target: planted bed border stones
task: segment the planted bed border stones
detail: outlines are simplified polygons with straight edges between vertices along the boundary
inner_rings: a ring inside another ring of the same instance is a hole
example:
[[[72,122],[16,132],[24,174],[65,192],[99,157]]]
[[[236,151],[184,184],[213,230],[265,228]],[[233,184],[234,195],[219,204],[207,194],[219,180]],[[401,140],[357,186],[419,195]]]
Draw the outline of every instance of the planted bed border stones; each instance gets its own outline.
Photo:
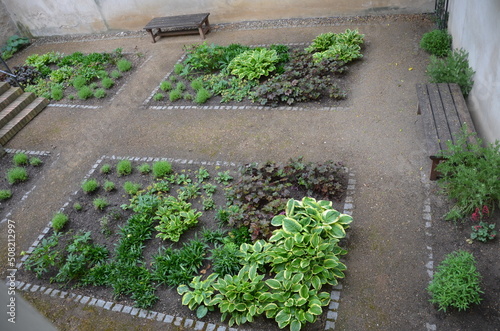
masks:
[[[31,151],[15,149],[4,148],[5,152],[9,154],[23,153],[28,155],[37,156],[49,156],[51,152],[47,151]],[[36,185],[34,185],[31,189],[26,192],[21,199],[21,201],[23,201],[27,199],[29,195],[36,187]],[[8,212],[2,220],[0,220],[0,224],[2,224],[8,221],[8,220],[12,214],[12,212]]]
[[[238,331],[238,329],[221,325],[171,315],[159,312],[127,306],[113,302],[87,296],[78,295],[74,293],[63,291],[48,287],[30,284],[20,281],[16,281],[16,289],[20,291],[31,292],[38,292],[55,298],[59,298],[73,301],[84,305],[97,307],[116,312],[119,312],[142,318],[154,320],[197,331]],[[151,157],[136,157],[110,156],[102,155],[94,164],[85,176],[84,180],[89,178],[98,168],[104,160],[127,160],[141,162],[146,162],[167,161],[171,163],[196,165],[234,167],[241,166],[239,163],[223,161],[201,161],[182,159]],[[330,294],[331,301],[328,308],[324,331],[330,331],[335,329],[335,325],[338,315],[342,285],[339,284],[334,286]],[[352,215],[355,206],[354,201],[354,195],[356,187],[355,173],[351,169],[345,168],[348,178],[348,182],[343,210],[344,214]],[[16,265],[16,269],[21,268],[24,263],[50,230],[51,226],[50,221],[26,252],[26,253]],[[32,152],[22,151],[31,155],[48,155],[50,152]],[[71,196],[60,210],[62,212],[73,201]],[[5,149],[9,153],[15,153],[20,151]],[[71,195],[77,195],[78,190]],[[350,237],[348,232],[346,238]]]

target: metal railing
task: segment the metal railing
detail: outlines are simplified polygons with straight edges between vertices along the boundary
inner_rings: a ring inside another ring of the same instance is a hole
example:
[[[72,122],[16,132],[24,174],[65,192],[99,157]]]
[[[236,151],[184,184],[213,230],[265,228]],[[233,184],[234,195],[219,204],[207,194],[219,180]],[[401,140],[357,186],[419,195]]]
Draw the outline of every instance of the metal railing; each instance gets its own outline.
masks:
[[[6,69],[6,71],[2,70],[0,70],[0,72],[9,76],[12,77],[12,78],[17,86],[20,87],[23,92],[24,92],[24,89],[22,85],[18,82],[17,77],[10,69],[6,62],[5,62],[1,56],[0,55],[0,59],[3,65]]]
[[[435,0],[435,12],[437,23],[436,21],[438,29],[442,30],[446,30],[447,28],[448,18],[449,14],[448,10],[449,0]]]

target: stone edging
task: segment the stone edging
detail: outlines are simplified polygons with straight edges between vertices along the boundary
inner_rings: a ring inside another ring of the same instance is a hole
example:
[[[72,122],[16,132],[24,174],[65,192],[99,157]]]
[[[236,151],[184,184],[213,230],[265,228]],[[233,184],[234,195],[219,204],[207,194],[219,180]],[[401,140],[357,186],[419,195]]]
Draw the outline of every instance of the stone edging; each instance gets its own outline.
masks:
[[[88,296],[79,295],[69,292],[23,282],[16,280],[15,285],[16,289],[27,292],[37,292],[54,297],[64,298],[79,303],[90,306],[94,306],[116,312],[120,312],[147,319],[155,320],[180,327],[190,328],[195,331],[238,331],[237,328],[228,327],[182,317],[170,315],[159,312],[142,309],[124,305]],[[233,162],[219,161],[199,161],[183,159],[164,158],[154,157],[122,157],[113,155],[109,156],[104,155],[96,161],[89,172],[85,175],[84,179],[88,179],[97,169],[104,160],[121,160],[126,159],[132,161],[146,162],[167,161],[171,163],[234,167],[242,165]],[[327,319],[324,330],[330,331],[335,329],[335,325],[338,315],[338,310],[342,285],[339,284],[334,286],[330,294],[331,301],[328,307],[327,315]],[[343,213],[351,216],[354,208],[354,195],[356,183],[355,174],[347,168],[345,169],[349,176]],[[24,263],[50,230],[51,222],[41,231],[42,232],[25,253],[20,262],[16,264],[16,269],[21,268]],[[72,201],[71,196],[59,211],[64,211]],[[48,155],[50,152],[29,152],[23,151],[35,155]],[[17,150],[6,149],[7,152],[17,152]],[[72,194],[76,195],[78,191]]]

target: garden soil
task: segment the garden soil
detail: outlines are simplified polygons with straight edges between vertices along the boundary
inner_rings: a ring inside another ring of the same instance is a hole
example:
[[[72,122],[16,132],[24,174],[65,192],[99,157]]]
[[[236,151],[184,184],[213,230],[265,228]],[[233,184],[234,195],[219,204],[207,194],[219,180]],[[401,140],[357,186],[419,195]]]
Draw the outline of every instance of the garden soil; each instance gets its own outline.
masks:
[[[480,271],[485,275],[485,304],[468,312],[440,312],[430,303],[426,288],[429,281],[428,263],[441,261],[445,255],[458,248],[471,249],[479,260],[482,254],[493,256],[498,250],[498,241],[487,246],[465,245],[465,233],[440,219],[448,203],[436,194],[436,184],[427,182],[430,162],[426,155],[421,118],[416,113],[417,101],[414,84],[428,81],[424,73],[430,57],[418,47],[422,34],[434,28],[429,17],[419,15],[352,19],[340,19],[340,23],[290,26],[281,24],[252,29],[243,24],[230,28],[219,27],[207,35],[206,42],[226,45],[234,42],[250,45],[309,42],[320,33],[357,28],[366,35],[363,59],[358,62],[350,73],[346,107],[328,111],[312,106],[300,111],[281,109],[149,109],[143,104],[183,54],[183,46],[201,42],[198,35],[162,38],[155,43],[144,33],[84,37],[65,40],[49,39],[33,44],[8,62],[12,66],[21,63],[29,54],[56,51],[67,53],[111,51],[121,46],[124,52],[140,52],[144,59],[115,97],[102,103],[102,108],[90,109],[49,106],[7,144],[6,148],[52,152],[33,191],[13,208],[11,218],[16,223],[16,243],[18,253],[31,245],[54,214],[80,186],[81,181],[102,155],[163,157],[203,161],[225,161],[239,163],[274,161],[284,162],[293,157],[304,156],[304,160],[318,162],[332,159],[343,162],[355,176],[353,221],[346,244],[349,253],[344,260],[348,268],[342,287],[335,330],[499,330],[498,302],[500,273],[494,259]],[[183,328],[34,293],[21,293],[60,330],[179,330]],[[7,260],[6,227],[3,223],[0,256]],[[427,229],[423,214],[430,200],[432,211],[432,227]],[[325,325],[315,325],[304,330],[323,330]],[[6,265],[2,263],[2,277],[6,276]],[[259,329],[244,325],[245,330]]]

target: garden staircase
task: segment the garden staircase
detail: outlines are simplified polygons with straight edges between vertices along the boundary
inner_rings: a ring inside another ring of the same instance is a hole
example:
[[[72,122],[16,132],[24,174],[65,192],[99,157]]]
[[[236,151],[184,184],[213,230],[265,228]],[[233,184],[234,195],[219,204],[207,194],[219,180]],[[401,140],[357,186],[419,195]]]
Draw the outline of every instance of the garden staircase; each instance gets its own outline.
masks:
[[[39,113],[47,106],[49,102],[47,99],[40,97],[37,98],[34,93],[28,92],[24,92],[18,87],[11,87],[7,82],[0,82],[0,145],[4,145],[18,132],[25,126]]]

